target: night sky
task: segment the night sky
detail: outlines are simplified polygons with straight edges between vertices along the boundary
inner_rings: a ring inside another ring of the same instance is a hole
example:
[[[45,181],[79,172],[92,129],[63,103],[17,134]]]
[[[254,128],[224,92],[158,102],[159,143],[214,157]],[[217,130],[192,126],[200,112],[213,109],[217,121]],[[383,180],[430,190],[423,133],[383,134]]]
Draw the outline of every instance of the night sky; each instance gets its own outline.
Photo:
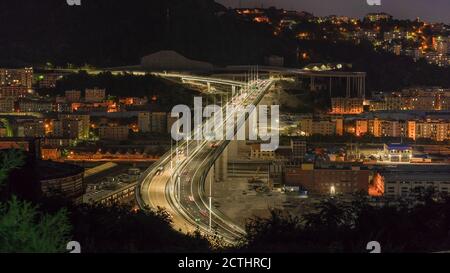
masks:
[[[274,6],[291,10],[307,11],[319,16],[329,15],[333,14],[338,15],[345,15],[353,17],[361,18],[366,14],[370,12],[386,12],[393,15],[396,18],[405,18],[414,19],[418,17],[423,20],[430,22],[439,22],[450,23],[450,0],[381,0],[382,6],[374,7],[367,4],[366,0],[215,0],[227,7],[238,7],[240,2],[243,7],[261,7],[261,3],[265,7]]]

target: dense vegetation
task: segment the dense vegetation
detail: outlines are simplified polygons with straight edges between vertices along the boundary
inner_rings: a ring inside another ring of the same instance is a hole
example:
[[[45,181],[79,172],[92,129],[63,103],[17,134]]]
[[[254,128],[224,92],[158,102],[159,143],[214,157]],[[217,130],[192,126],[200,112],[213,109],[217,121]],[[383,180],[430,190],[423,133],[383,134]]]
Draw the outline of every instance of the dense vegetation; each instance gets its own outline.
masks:
[[[38,206],[29,201],[17,198],[15,195],[6,195],[12,187],[11,183],[16,182],[8,178],[11,171],[22,168],[25,163],[25,158],[23,154],[15,150],[2,151],[0,155],[0,253],[23,252],[63,252],[70,237],[70,226],[66,209],[57,209],[55,213],[50,214],[40,211]]]
[[[382,252],[429,252],[444,251],[450,249],[450,199],[446,196],[434,200],[432,193],[427,191],[421,191],[419,199],[423,202],[415,207],[407,202],[402,202],[397,206],[388,206],[381,207],[371,206],[365,198],[359,198],[351,202],[343,202],[338,199],[325,200],[316,207],[317,211],[300,217],[296,217],[279,211],[273,211],[268,219],[255,218],[248,222],[245,243],[242,250],[250,252],[280,252],[284,253],[311,252],[357,252],[366,252],[366,244],[371,241],[376,241],[381,244]]]

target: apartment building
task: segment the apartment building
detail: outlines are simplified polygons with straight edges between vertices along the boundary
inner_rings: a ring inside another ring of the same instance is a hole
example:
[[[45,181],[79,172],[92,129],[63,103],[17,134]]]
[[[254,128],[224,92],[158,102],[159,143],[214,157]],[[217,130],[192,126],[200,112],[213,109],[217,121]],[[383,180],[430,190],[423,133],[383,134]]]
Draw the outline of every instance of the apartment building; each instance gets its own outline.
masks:
[[[61,120],[57,120],[53,121],[53,131],[52,135],[55,137],[63,138],[78,139],[82,139],[83,137],[83,125],[84,125],[82,120],[72,119],[59,119]]]
[[[101,102],[105,100],[106,96],[106,90],[104,89],[94,88],[92,89],[86,89],[85,92],[85,102]]]
[[[140,112],[138,115],[138,125],[139,131],[144,133],[148,132],[157,133],[165,133],[169,131],[171,126],[172,126],[173,122],[170,122],[169,119],[168,114],[165,112]]]
[[[99,129],[99,138],[102,140],[127,140],[129,135],[129,130],[128,126],[108,125],[104,125],[106,126],[100,126]]]
[[[364,99],[360,98],[353,98],[338,97],[334,98],[331,98],[332,107],[331,112],[333,114],[360,114],[364,111],[363,107],[364,101]]]
[[[90,115],[86,114],[59,114],[58,117],[59,120],[77,120],[81,122],[81,128],[82,126],[81,134],[80,138],[84,139],[88,139],[89,138],[90,126]]]

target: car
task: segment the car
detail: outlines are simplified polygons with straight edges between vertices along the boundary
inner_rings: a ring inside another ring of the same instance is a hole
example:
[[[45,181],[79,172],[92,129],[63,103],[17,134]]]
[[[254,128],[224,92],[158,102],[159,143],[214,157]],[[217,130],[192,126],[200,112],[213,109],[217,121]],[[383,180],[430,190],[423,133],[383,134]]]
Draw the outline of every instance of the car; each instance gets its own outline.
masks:
[[[210,148],[217,148],[218,147],[218,143],[216,142],[210,144]]]
[[[161,174],[163,172],[164,168],[165,167],[162,166],[158,167],[155,173],[157,176]]]

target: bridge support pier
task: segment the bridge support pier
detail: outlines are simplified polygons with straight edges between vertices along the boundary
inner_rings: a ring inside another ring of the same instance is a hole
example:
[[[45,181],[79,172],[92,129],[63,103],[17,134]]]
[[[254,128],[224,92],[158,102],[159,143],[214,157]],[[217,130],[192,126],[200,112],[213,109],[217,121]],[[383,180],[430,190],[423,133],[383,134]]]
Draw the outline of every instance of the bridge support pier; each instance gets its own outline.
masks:
[[[311,78],[310,91],[315,91],[316,90],[315,83],[315,79],[312,75]]]
[[[215,175],[214,176],[216,179],[216,181],[222,181],[222,182],[226,180],[228,175],[228,161],[227,148],[226,148],[217,160],[214,165],[215,169],[214,171]]]
[[[211,83],[209,82],[207,82],[207,90],[209,94],[211,91]]]
[[[358,94],[358,97],[363,98],[365,98],[365,75],[361,75],[363,76],[359,76]]]
[[[351,77],[347,77],[346,80],[346,98],[350,98],[351,96]]]
[[[227,148],[228,150],[228,157],[231,158],[236,158],[238,155],[238,140],[231,140]]]

